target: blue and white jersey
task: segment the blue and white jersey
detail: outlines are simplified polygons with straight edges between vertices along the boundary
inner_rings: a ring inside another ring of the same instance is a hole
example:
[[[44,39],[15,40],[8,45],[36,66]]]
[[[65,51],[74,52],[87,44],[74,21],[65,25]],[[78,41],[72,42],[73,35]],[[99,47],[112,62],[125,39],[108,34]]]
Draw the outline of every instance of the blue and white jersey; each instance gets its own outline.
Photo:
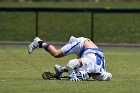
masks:
[[[105,65],[105,61],[104,57],[105,59],[104,55],[103,50],[102,50],[98,48],[83,48],[82,51],[84,52],[81,52],[81,57],[84,69],[88,72],[91,73],[103,73],[101,72],[106,70]]]
[[[75,55],[80,56],[80,53],[83,48],[83,44],[84,42],[87,38],[82,37],[76,38],[72,36],[71,36],[69,41],[66,45],[61,48],[62,53],[65,55],[72,54],[77,54]]]

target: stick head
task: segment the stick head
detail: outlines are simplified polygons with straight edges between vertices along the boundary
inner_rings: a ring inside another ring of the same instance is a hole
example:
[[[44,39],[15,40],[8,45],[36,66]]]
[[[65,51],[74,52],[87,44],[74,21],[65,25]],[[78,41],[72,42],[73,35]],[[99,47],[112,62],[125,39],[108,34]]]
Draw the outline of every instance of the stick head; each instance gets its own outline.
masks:
[[[53,78],[51,79],[56,78],[56,74],[52,73],[51,73],[48,71],[44,71],[42,74],[42,78],[45,79],[50,79]]]

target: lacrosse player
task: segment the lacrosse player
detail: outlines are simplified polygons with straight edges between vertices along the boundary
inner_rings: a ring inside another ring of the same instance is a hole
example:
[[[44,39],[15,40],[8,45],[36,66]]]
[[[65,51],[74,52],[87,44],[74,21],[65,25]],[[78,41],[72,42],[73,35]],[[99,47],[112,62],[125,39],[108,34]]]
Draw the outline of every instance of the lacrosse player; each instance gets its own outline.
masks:
[[[94,79],[102,81],[107,81],[111,79],[112,78],[112,74],[108,72],[106,72],[105,63],[105,59],[103,51],[89,39],[84,37],[81,37],[77,38],[73,36],[71,36],[70,39],[67,44],[62,47],[63,48],[57,49],[52,45],[44,42],[40,39],[41,38],[36,37],[33,42],[29,44],[28,51],[30,55],[36,48],[43,48],[53,56],[57,58],[63,57],[70,54],[76,54],[77,56],[77,58],[70,60],[65,67],[60,66],[56,64],[54,67],[55,70],[58,77],[60,77],[64,71],[69,73],[69,77],[68,79],[72,81],[76,81],[85,80],[91,77]],[[80,75],[79,73],[80,71]],[[79,75],[81,76],[78,76]]]

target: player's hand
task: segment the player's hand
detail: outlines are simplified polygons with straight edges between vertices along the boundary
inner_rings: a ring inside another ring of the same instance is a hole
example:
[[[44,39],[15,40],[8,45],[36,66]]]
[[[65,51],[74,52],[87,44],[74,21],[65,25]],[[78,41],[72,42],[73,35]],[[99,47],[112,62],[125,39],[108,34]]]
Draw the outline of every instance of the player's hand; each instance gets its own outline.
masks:
[[[71,81],[80,81],[80,79],[75,75],[77,74],[73,73],[67,78]]]
[[[80,79],[76,77],[74,78],[68,79],[71,81],[80,81]]]

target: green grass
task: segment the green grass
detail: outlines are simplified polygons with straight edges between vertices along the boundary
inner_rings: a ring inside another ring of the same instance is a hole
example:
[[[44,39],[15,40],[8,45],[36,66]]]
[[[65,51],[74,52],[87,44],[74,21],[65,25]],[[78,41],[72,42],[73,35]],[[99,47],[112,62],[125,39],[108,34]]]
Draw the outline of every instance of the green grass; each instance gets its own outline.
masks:
[[[40,12],[39,15],[39,35],[43,40],[50,41],[66,42],[69,38],[72,35],[77,37],[82,36],[90,38],[91,36],[91,14],[89,13],[48,13]],[[139,29],[140,19],[139,14],[107,14],[103,13],[105,14],[95,14],[94,17],[94,41],[98,42],[99,43],[127,43],[132,44],[130,43],[139,44],[140,42],[140,38],[139,40],[140,33]],[[28,41],[33,40],[31,39],[35,37],[35,13],[30,13],[26,12],[22,13],[20,12],[1,12],[0,15],[0,23],[1,21],[0,28],[0,41]],[[88,2],[80,3],[60,2],[55,3],[51,2],[47,2],[33,3],[35,2],[29,3],[25,2],[23,3],[0,3],[0,7],[66,7],[87,8],[104,8],[108,7],[113,8],[129,8],[133,9],[136,8],[140,8],[139,3],[98,3]]]
[[[111,92],[118,93],[139,93],[140,89],[140,72],[139,74],[140,68],[139,69],[140,61],[140,56],[139,58],[140,53],[140,49],[138,48],[101,48],[105,51],[106,61],[107,71],[111,72],[113,75],[113,77],[111,81],[93,81],[91,78],[89,81],[75,82],[71,82],[65,79],[65,80],[58,81],[60,80],[43,80],[41,77],[41,73],[46,69],[52,72],[54,72],[53,67],[55,64],[66,65],[69,60],[76,57],[73,55],[58,59],[53,58],[50,54],[46,52],[42,49],[35,50],[33,54],[29,55],[27,51],[27,46],[8,46],[2,45],[4,46],[0,46],[0,93],[62,93],[60,92],[67,93],[113,93]]]

